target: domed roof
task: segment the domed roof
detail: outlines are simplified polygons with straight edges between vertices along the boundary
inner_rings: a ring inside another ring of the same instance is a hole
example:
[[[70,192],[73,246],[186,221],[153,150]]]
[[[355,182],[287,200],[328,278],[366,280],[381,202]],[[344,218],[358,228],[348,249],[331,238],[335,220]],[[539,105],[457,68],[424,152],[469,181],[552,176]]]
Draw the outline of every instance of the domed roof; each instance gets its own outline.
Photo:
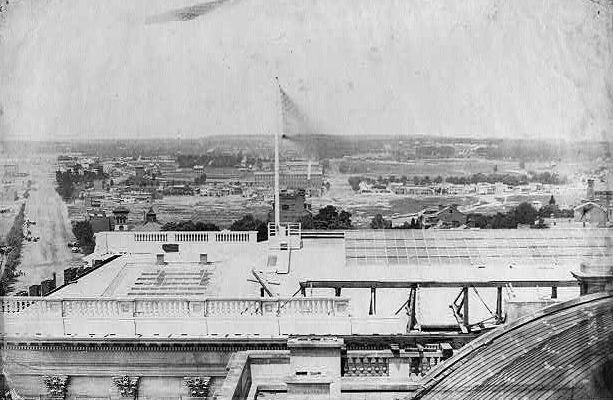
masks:
[[[602,292],[581,297],[546,308],[534,314],[489,332],[469,343],[451,358],[430,371],[422,388],[416,394],[415,399],[564,399],[613,398],[613,292]]]

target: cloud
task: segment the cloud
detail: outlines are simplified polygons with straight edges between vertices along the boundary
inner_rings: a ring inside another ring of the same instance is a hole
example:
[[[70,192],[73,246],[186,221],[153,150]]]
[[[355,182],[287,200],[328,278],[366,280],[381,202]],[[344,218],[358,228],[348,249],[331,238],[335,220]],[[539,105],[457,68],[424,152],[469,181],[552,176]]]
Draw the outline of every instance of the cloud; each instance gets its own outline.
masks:
[[[194,5],[151,16],[146,19],[146,24],[160,23],[176,21],[190,21],[213,11],[229,1],[230,0],[217,0],[213,1]]]
[[[4,137],[40,138],[174,137],[179,129],[185,138],[216,134],[268,133],[279,128],[278,93],[273,77],[280,77],[286,92],[322,134],[422,133],[500,137],[545,137],[567,139],[601,138],[610,135],[613,119],[612,89],[613,65],[611,9],[591,2],[532,0],[503,1],[497,0],[333,0],[241,0],[193,4],[193,0],[109,0],[93,3],[74,0],[22,0],[14,4],[0,28],[0,102],[4,108],[0,129]]]

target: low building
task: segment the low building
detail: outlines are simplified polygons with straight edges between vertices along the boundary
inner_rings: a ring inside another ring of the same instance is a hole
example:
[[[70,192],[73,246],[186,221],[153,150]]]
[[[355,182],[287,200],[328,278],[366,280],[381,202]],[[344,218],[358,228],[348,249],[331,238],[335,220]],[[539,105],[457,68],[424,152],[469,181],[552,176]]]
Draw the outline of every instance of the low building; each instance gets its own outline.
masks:
[[[439,222],[444,226],[454,227],[458,227],[466,224],[467,220],[467,216],[463,213],[458,210],[456,205],[451,205],[441,209],[435,214]]]
[[[421,226],[425,228],[434,227],[448,228],[451,227],[458,227],[466,224],[467,220],[467,216],[458,210],[456,205],[451,205],[449,206],[440,206],[437,208],[427,208],[420,213],[419,219]]]
[[[587,224],[599,226],[606,226],[609,221],[609,210],[605,207],[593,201],[589,201],[574,207],[574,215],[575,221],[580,222]]]

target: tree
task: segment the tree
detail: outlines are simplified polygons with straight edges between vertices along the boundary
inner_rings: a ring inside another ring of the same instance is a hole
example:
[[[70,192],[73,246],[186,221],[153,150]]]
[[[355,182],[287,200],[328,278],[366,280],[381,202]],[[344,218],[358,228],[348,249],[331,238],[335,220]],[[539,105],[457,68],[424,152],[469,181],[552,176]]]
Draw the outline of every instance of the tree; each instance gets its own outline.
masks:
[[[533,224],[538,217],[538,213],[536,209],[530,204],[525,201],[517,206],[514,211],[513,214],[515,221],[520,224]]]
[[[56,181],[58,185],[57,192],[61,195],[62,199],[66,201],[72,198],[74,191],[74,186],[72,176],[69,171],[63,172],[58,170],[56,173]]]
[[[204,222],[194,222],[190,220],[175,222],[169,222],[161,226],[161,231],[220,231],[220,228],[216,225],[212,223]]]
[[[351,215],[350,213],[344,210],[338,211],[336,207],[329,205],[328,206],[321,208],[315,216],[313,216],[313,228],[316,229],[327,230],[338,229],[340,230],[352,228]]]
[[[552,206],[556,204],[556,201],[553,195],[552,194],[549,200],[549,205],[553,205]]]
[[[376,216],[372,218],[370,225],[371,229],[391,229],[392,227],[392,222],[393,221],[384,219],[382,215],[380,214],[376,214]]]
[[[229,230],[236,231],[258,231],[257,238],[258,241],[263,241],[268,239],[268,230],[267,223],[254,217],[252,214],[248,214],[240,219],[232,223]]]
[[[359,184],[361,183],[362,179],[362,177],[356,176],[352,176],[348,178],[348,182],[352,189],[352,190],[357,191],[359,190]]]
[[[95,241],[94,234],[92,227],[89,221],[84,220],[73,222],[72,227],[72,231],[80,246],[83,253],[87,255],[93,253],[95,245]]]
[[[199,185],[202,184],[206,183],[206,174],[202,173],[194,179],[194,183]]]

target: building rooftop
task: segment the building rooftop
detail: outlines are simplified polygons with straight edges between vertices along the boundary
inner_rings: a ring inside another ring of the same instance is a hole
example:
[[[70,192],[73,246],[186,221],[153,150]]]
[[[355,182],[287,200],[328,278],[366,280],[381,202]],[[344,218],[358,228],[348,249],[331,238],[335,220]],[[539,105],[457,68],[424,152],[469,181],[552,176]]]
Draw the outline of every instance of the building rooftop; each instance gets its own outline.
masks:
[[[104,297],[109,298],[256,298],[260,296],[262,281],[273,297],[289,298],[297,295],[302,287],[305,296],[335,296],[335,288],[342,288],[342,296],[351,299],[351,316],[368,317],[372,310],[370,287],[377,287],[377,316],[399,318],[397,312],[407,298],[408,288],[413,284],[419,285],[420,305],[417,314],[421,324],[457,324],[449,306],[462,286],[476,286],[471,292],[471,322],[478,322],[492,315],[487,305],[496,303],[496,286],[506,286],[517,297],[550,298],[552,285],[558,286],[557,301],[573,298],[579,294],[578,284],[570,272],[578,269],[581,262],[588,260],[605,260],[611,257],[611,229],[577,229],[531,230],[467,230],[457,231],[423,230],[350,231],[334,236],[310,234],[304,237],[300,249],[285,251],[271,248],[268,242],[256,242],[256,232],[107,232],[96,234],[96,251],[101,253],[120,253],[124,255],[73,283],[53,293],[56,298]],[[177,246],[177,252],[163,250],[170,242]]]
[[[613,347],[613,292],[605,292],[582,297],[544,309],[532,315],[484,334],[464,347],[450,359],[431,370],[422,390],[417,393],[416,399],[482,399],[505,398],[555,399],[611,398],[613,394],[611,375]]]

